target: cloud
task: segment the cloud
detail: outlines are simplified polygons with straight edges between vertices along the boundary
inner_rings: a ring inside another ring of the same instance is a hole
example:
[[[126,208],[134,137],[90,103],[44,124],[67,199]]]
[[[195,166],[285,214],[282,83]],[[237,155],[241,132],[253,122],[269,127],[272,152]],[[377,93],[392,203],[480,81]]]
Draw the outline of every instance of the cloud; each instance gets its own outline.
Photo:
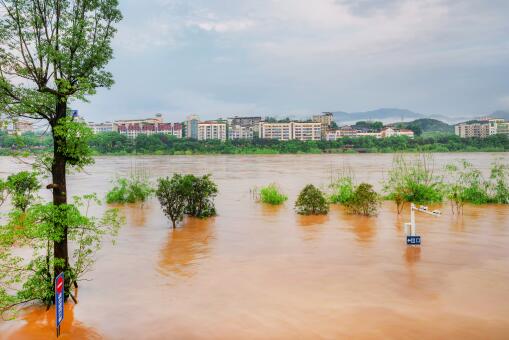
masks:
[[[117,83],[110,93],[101,92],[90,106],[90,111],[115,115],[126,115],[128,110],[140,112],[144,107],[173,114],[195,112],[210,116],[231,113],[267,112],[277,114],[331,110],[357,111],[384,106],[406,107],[421,112],[448,114],[475,114],[508,102],[500,94],[509,93],[509,43],[506,36],[509,31],[509,0],[356,0],[157,0],[149,1],[123,0],[121,4],[125,19],[121,24],[115,42],[115,59],[111,64]],[[104,106],[116,100],[122,104]]]

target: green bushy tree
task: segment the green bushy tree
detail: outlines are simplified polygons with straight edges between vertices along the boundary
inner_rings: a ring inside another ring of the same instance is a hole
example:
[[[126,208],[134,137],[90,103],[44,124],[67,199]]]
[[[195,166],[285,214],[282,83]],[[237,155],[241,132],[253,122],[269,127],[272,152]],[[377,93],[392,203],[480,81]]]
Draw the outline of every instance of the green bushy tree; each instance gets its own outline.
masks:
[[[172,178],[167,177],[158,179],[158,187],[156,191],[156,194],[165,214],[172,222],[173,228],[176,228],[176,224],[183,219],[187,203],[187,194],[183,176],[179,174],[175,174]]]
[[[48,210],[54,212],[65,211],[72,216],[77,216],[69,206],[66,175],[71,168],[79,169],[93,162],[89,145],[91,130],[85,125],[74,120],[68,105],[77,100],[85,100],[100,87],[110,87],[113,83],[112,75],[104,69],[113,55],[111,43],[116,30],[115,25],[122,19],[117,0],[83,0],[79,1],[61,0],[48,1],[38,0],[0,0],[0,110],[12,120],[23,118],[46,121],[51,130],[52,145],[51,154],[44,158],[43,167],[49,169],[51,181],[47,188],[52,190],[53,200]],[[44,237],[43,246],[48,250],[51,261],[51,280],[64,271],[68,277],[73,277],[75,270],[70,263],[68,242],[72,237],[73,226],[69,218],[57,219],[55,213],[49,214],[43,225],[49,228],[48,232],[39,231],[38,237]],[[16,288],[33,281],[19,278]],[[41,285],[49,295],[54,294],[47,286]],[[69,281],[66,279],[66,297],[69,292]],[[27,208],[28,216],[32,207]]]
[[[298,213],[304,215],[323,215],[327,214],[329,210],[329,206],[326,198],[322,191],[317,188],[313,185],[309,184],[301,191],[295,203],[295,208]]]
[[[203,218],[215,216],[216,212],[214,204],[214,199],[218,192],[217,186],[212,180],[210,175],[205,175],[200,177],[190,174],[185,175],[175,174],[170,178],[168,177],[159,179],[156,194],[162,207],[164,213],[172,222],[174,229],[177,223],[181,221],[185,214],[194,217]]]
[[[7,178],[7,182],[6,184],[12,198],[12,203],[15,208],[19,209],[24,212],[25,212],[29,205],[30,204],[34,203],[36,196],[37,191],[39,190],[41,186],[37,178],[37,173],[25,171],[21,171],[21,172],[11,175]]]
[[[374,191],[372,185],[366,183],[362,183],[358,185],[350,198],[345,204],[346,207],[350,213],[355,214],[361,215],[368,216],[376,215],[381,202],[380,195]]]

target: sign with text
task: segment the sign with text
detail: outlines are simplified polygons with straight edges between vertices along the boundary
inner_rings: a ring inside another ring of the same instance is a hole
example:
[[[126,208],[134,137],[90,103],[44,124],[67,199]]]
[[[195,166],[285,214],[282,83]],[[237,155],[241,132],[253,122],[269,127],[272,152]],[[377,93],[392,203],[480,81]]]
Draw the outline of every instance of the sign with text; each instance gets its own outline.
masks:
[[[55,282],[55,295],[56,317],[57,337],[60,333],[60,325],[64,317],[64,273],[61,273],[56,277]]]
[[[419,236],[407,236],[407,245],[420,245],[421,243],[421,237]]]

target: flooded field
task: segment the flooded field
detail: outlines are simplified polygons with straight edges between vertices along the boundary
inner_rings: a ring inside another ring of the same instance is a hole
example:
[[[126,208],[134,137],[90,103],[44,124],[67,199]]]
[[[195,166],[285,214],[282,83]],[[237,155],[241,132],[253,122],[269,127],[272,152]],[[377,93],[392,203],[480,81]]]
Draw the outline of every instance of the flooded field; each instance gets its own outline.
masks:
[[[345,166],[352,169],[358,181],[368,181],[380,189],[380,181],[391,165],[392,155],[357,155],[213,156],[169,157],[100,157],[85,173],[73,174],[68,181],[71,194],[97,193],[103,198],[116,175],[125,175],[135,169],[144,169],[153,179],[176,172],[211,173],[220,188],[216,203],[219,216],[206,220],[187,219],[177,230],[172,230],[155,199],[142,206],[130,205],[121,208],[128,220],[114,246],[107,242],[100,252],[95,269],[81,285],[77,305],[67,302],[61,339],[264,339],[353,338],[505,339],[509,336],[509,207],[493,205],[479,207],[467,205],[462,218],[452,216],[448,205],[441,206],[443,217],[417,215],[417,229],[422,238],[422,247],[416,248],[406,247],[402,224],[409,219],[408,209],[399,217],[393,204],[385,202],[378,217],[370,218],[347,215],[340,207],[333,206],[328,216],[300,217],[293,210],[293,204],[300,189],[309,182],[325,188],[335,173]],[[0,321],[0,339],[50,339],[55,337],[54,308],[47,312],[41,307],[30,307],[15,321]],[[290,198],[282,207],[265,206],[253,200],[249,190],[275,181]],[[509,154],[436,154],[435,159],[437,168],[454,159],[465,158],[484,171],[488,171],[491,161],[501,157],[508,162]],[[0,173],[2,177],[23,167],[10,158],[0,158]]]

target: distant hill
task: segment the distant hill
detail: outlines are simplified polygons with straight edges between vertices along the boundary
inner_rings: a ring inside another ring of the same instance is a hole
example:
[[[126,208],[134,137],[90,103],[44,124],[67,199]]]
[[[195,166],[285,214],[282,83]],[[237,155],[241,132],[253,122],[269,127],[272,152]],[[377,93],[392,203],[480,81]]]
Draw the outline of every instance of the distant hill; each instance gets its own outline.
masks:
[[[506,119],[504,120],[509,121],[509,113],[508,111],[504,111],[500,110],[498,111],[496,111],[489,115],[490,117],[497,118]]]
[[[425,117],[421,114],[410,111],[411,110],[392,108],[383,108],[380,109],[362,112],[355,112],[349,113],[340,111],[336,112],[333,112],[333,114],[335,121],[342,124],[346,124],[353,123],[358,121],[367,120],[373,120],[385,122],[394,121],[399,121],[403,120],[406,121],[418,118],[422,118]]]
[[[454,133],[454,126],[448,124],[436,119],[425,118],[421,118],[410,122],[396,123],[395,125],[416,131],[425,132],[441,132]]]
[[[450,123],[457,123],[460,119],[438,115],[426,115],[405,109],[391,108],[382,108],[374,110],[362,112],[352,112],[350,113],[341,111],[333,112],[334,119],[339,125],[350,124],[360,121],[371,120],[381,121],[385,123],[400,122],[407,122],[419,119],[428,118],[432,118]]]

